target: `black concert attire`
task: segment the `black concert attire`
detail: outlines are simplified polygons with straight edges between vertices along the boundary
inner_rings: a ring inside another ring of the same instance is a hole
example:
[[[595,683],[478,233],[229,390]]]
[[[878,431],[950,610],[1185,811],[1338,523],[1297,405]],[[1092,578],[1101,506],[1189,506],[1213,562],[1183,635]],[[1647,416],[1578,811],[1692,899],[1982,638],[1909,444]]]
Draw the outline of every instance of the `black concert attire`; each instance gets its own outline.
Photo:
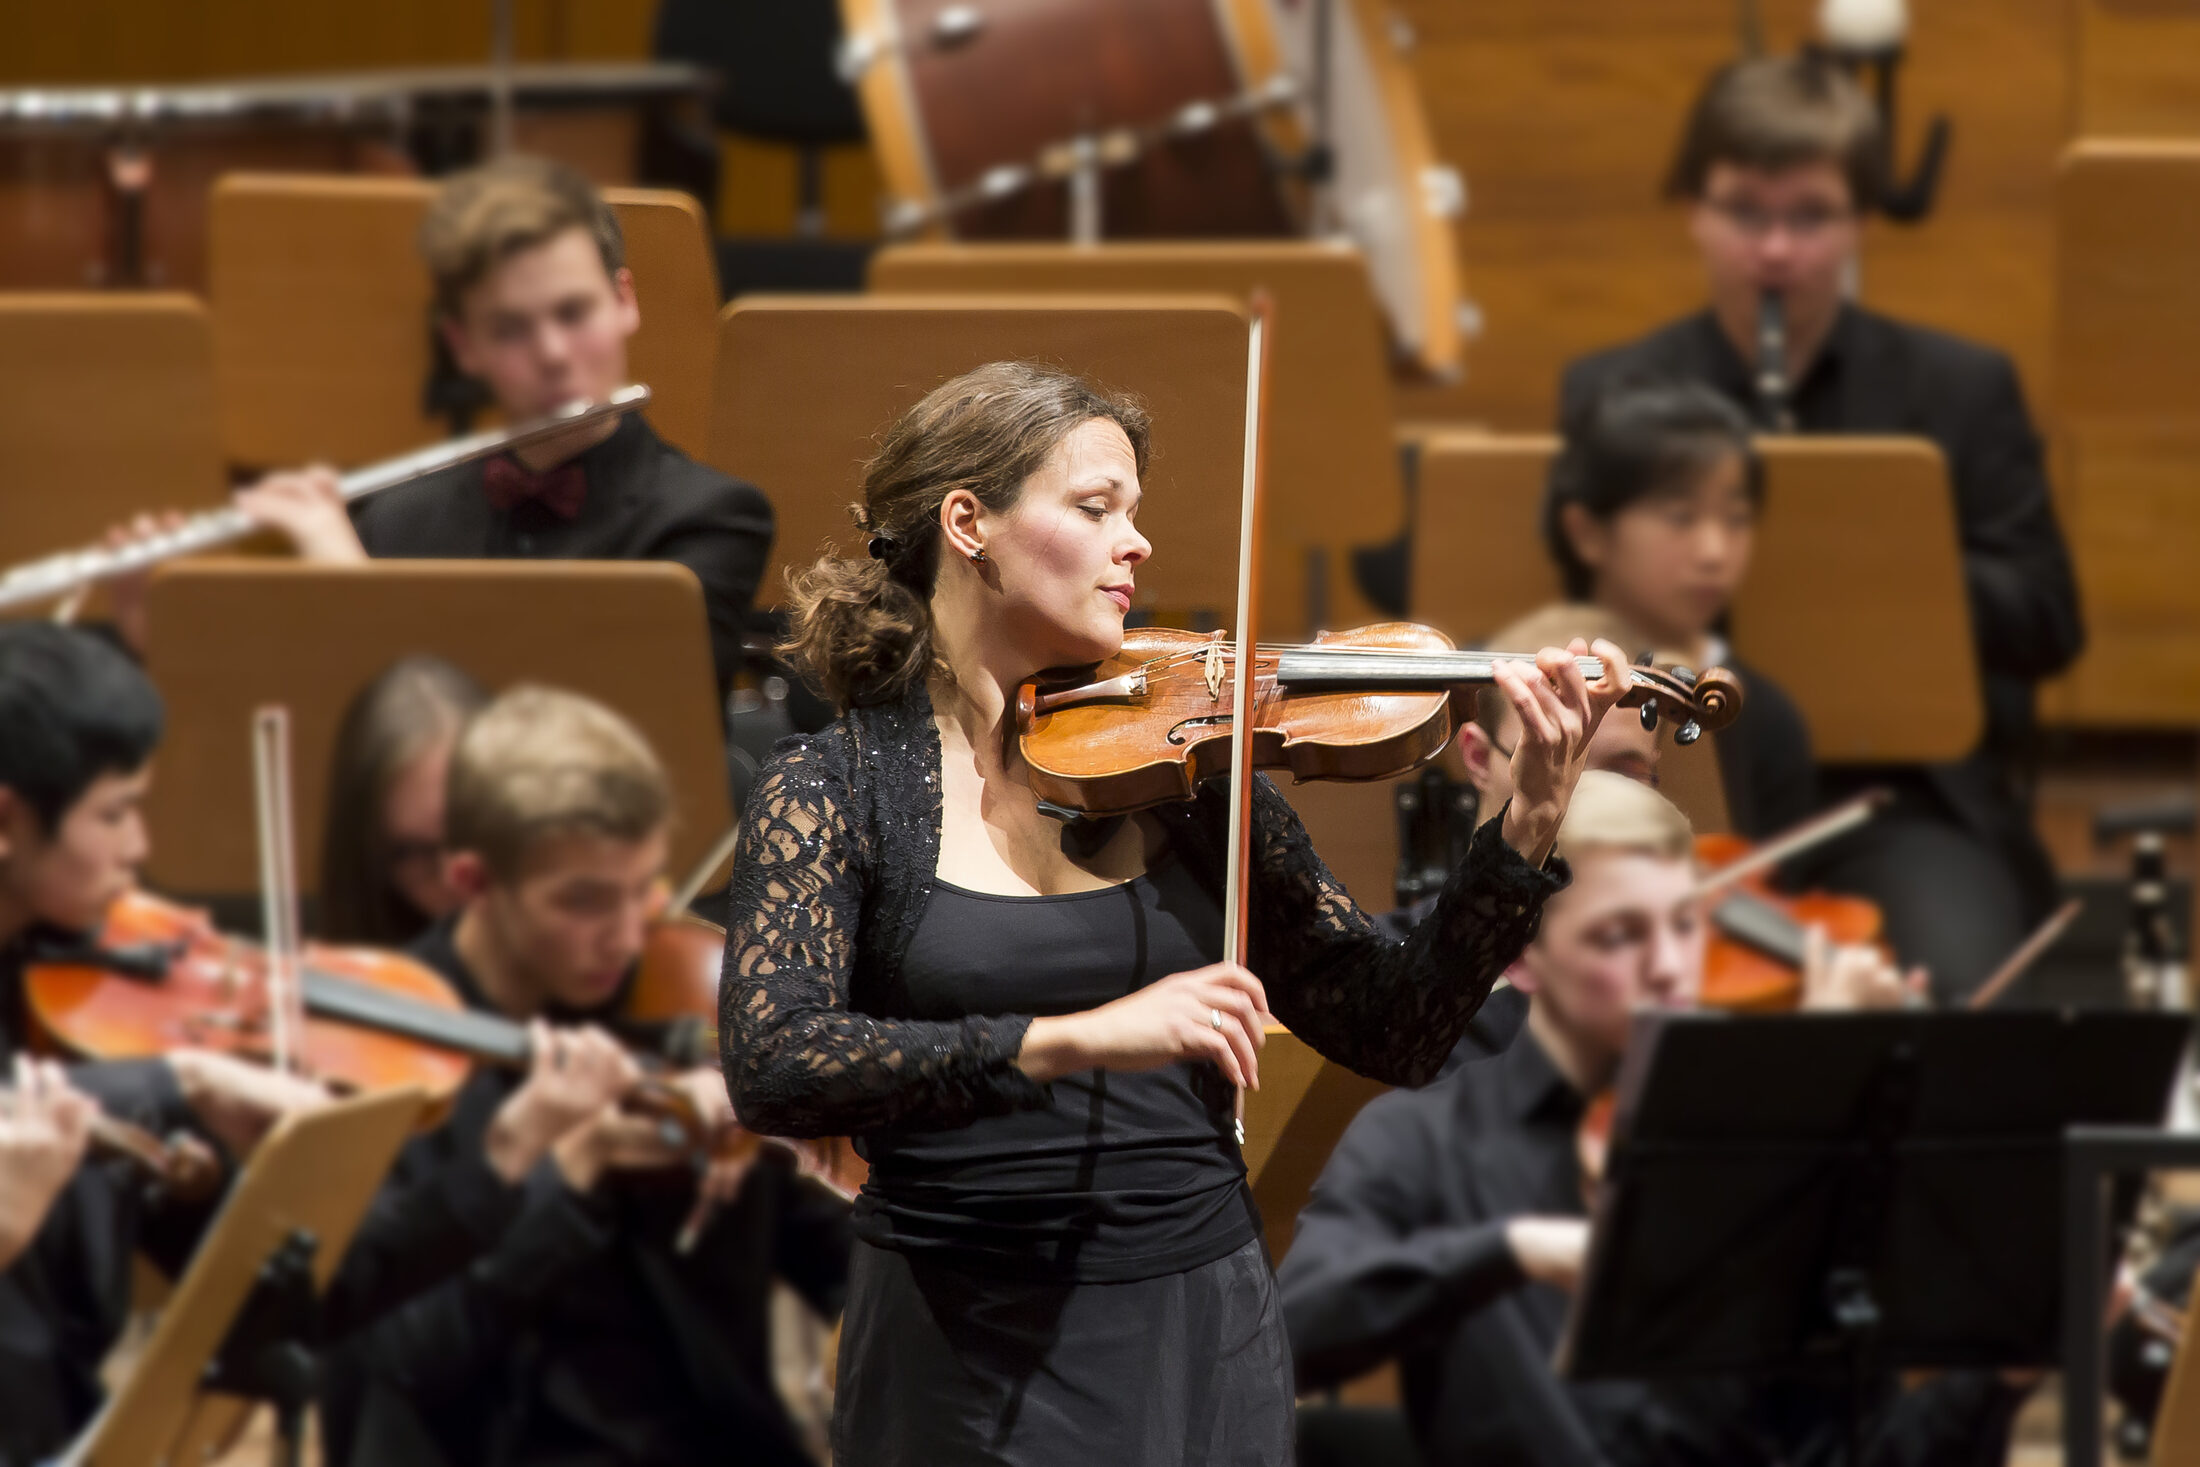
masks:
[[[1405,1411],[1425,1467],[1822,1467],[1846,1460],[1848,1383],[1714,1377],[1662,1383],[1561,1381],[1550,1367],[1569,1305],[1562,1290],[1526,1280],[1504,1236],[1509,1219],[1529,1215],[1580,1217],[1585,1210],[1575,1142],[1583,1105],[1529,1030],[1497,1057],[1457,1066],[1435,1086],[1378,1097],[1356,1118],[1316,1185],[1277,1275],[1302,1390],[1349,1380],[1389,1358],[1400,1361]],[[2001,1467],[2022,1393],[1987,1375],[1951,1372],[1906,1393],[1884,1382],[1868,1428],[1867,1467]]]
[[[1896,804],[1824,856],[1819,873],[1827,884],[1870,897],[1884,909],[1891,941],[1904,961],[1927,963],[1943,999],[1967,992],[1998,964],[2055,901],[2055,873],[2031,825],[2026,781],[2035,726],[2034,686],[2074,662],[2084,638],[2071,562],[2055,516],[2041,450],[2012,362],[1999,351],[1847,304],[1790,397],[1797,428],[1803,433],[1877,433],[1922,436],[1938,445],[1949,466],[1987,718],[1982,747],[1960,763],[1928,767],[1828,769],[1823,784],[1836,797],[1874,784],[1892,787]],[[1630,379],[1683,377],[1703,381],[1749,412],[1754,402],[1751,371],[1708,310],[1568,366],[1562,383],[1562,425],[1578,422],[1603,389]]]
[[[207,1205],[182,1206],[166,1199],[127,1164],[88,1155],[57,1198],[30,1244],[0,1275],[0,1467],[24,1467],[54,1458],[87,1425],[106,1396],[99,1369],[126,1324],[131,1298],[132,1255],[142,1250],[165,1271],[179,1272],[209,1213]],[[106,1113],[163,1136],[198,1126],[165,1060],[72,1064],[67,1072],[73,1086],[98,1100]],[[0,1066],[9,1066],[26,1041],[20,982],[23,951],[20,945],[0,950]]]
[[[1015,900],[962,891],[936,878],[942,821],[939,738],[923,688],[782,745],[747,803],[731,897],[719,1033],[735,1108],[758,1130],[793,1135],[855,1135],[872,1168],[857,1208],[858,1244],[836,1396],[835,1459],[871,1467],[942,1463],[1276,1463],[1291,1454],[1292,1401],[1285,1341],[1231,1122],[1231,1092],[1201,1063],[1140,1074],[1089,1072],[1038,1085],[1015,1062],[1033,1015],[1078,1012],[1218,956],[1226,799],[1218,788],[1154,813],[1168,834],[1165,853],[1136,881],[1097,892]],[[1264,779],[1256,792],[1250,967],[1262,977],[1275,1016],[1332,1059],[1398,1084],[1433,1078],[1495,979],[1528,939],[1564,869],[1532,870],[1485,824],[1430,918],[1404,943],[1383,936],[1324,868],[1287,803]]]
[[[1779,834],[1809,818],[1818,806],[1818,775],[1807,724],[1790,696],[1768,676],[1722,647],[1714,660],[1741,678],[1745,692],[1743,709],[1732,724],[1713,735],[1731,831],[1750,840],[1762,840]],[[1610,713],[1614,717],[1634,716],[1630,709]]]
[[[641,414],[628,414],[607,439],[542,475],[531,474],[508,456],[461,465],[353,503],[351,514],[363,546],[374,558],[464,558],[666,560],[687,565],[700,582],[709,619],[714,666],[722,694],[740,667],[743,625],[769,555],[773,533],[772,507],[758,488],[695,462],[657,436]]]
[[[570,1188],[547,1156],[517,1185],[506,1185],[484,1160],[483,1139],[496,1111],[524,1077],[483,1067],[461,1088],[449,1120],[406,1145],[347,1255],[326,1305],[325,1434],[331,1461],[359,1467],[646,1464],[658,1467],[738,1461],[798,1467],[811,1461],[771,1382],[768,1285],[775,1271],[824,1315],[839,1310],[850,1242],[847,1206],[772,1151],[759,1155],[734,1201],[715,1213],[688,1254],[675,1244],[694,1201],[694,1177],[683,1169],[660,1176],[607,1171],[588,1194]],[[433,927],[410,949],[476,1009],[491,1008],[452,944],[455,917]],[[618,1004],[590,1013],[546,1012],[553,1023],[601,1022]]]

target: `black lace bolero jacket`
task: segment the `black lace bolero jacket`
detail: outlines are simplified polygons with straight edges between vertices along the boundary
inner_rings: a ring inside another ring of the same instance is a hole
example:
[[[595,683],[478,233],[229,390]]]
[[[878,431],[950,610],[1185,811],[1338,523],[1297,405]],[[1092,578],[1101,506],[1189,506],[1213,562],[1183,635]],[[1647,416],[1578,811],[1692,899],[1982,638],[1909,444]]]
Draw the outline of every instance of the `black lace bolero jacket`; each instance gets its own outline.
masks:
[[[1030,1015],[974,1015],[946,1022],[871,1017],[898,979],[900,965],[933,890],[941,835],[941,752],[929,697],[921,687],[899,702],[856,709],[817,733],[783,741],[760,773],[741,820],[719,1001],[721,1060],[737,1115],[756,1132],[789,1136],[858,1135],[894,1124],[947,1128],[1047,1102],[1047,1091],[1014,1065]],[[1323,865],[1289,802],[1263,777],[1257,795],[1249,961],[1277,1018],[1328,1058],[1388,1083],[1414,1086],[1432,1079],[1495,981],[1534,933],[1544,900],[1567,881],[1562,861],[1536,870],[1503,843],[1497,819],[1482,825],[1430,916],[1403,942],[1384,936]],[[1227,795],[1215,785],[1193,800],[1159,810],[1176,853],[1219,894],[1223,883]]]

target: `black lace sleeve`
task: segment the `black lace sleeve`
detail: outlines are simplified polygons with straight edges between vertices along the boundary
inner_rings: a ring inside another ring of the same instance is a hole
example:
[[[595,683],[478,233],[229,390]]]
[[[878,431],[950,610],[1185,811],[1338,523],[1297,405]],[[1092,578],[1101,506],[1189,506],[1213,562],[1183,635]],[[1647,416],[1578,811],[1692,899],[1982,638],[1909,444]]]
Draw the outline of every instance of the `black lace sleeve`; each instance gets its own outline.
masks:
[[[1562,861],[1543,870],[1531,867],[1502,840],[1498,818],[1476,830],[1467,858],[1451,876],[1432,913],[1403,942],[1386,936],[1350,897],[1317,855],[1298,816],[1281,793],[1263,777],[1256,796],[1252,958],[1275,1016],[1326,1057],[1386,1083],[1413,1086],[1432,1080],[1495,982],[1533,936],[1545,900],[1568,880]]]
[[[863,872],[873,838],[858,826],[845,781],[816,742],[779,753],[763,772],[744,810],[731,890],[720,998],[720,1057],[735,1110],[744,1124],[761,1133],[797,1137],[859,1134],[902,1123],[942,1129],[1045,1102],[1046,1091],[1014,1066],[1029,1017],[972,1017],[954,1021],[886,1021],[851,1012],[849,1001],[863,910]]]

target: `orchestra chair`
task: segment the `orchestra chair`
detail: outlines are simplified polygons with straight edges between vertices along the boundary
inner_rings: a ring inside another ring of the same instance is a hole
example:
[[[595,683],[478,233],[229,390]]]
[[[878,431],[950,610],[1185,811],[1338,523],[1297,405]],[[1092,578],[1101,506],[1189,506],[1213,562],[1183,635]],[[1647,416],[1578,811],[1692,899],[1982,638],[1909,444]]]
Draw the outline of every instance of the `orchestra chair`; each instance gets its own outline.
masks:
[[[1776,678],[1800,708],[1820,762],[1839,764],[1952,762],[1971,753],[1982,735],[1983,711],[1961,557],[1945,463],[1933,445],[1913,438],[1832,436],[1761,439],[1767,493],[1750,572],[1732,608],[1733,639],[1738,655]],[[1555,437],[1450,431],[1421,440],[1412,574],[1415,618],[1450,634],[1500,625],[1563,595],[1558,574],[1541,548],[1540,506]]]
[[[222,444],[230,463],[256,470],[320,461],[349,467],[396,455],[449,436],[448,424],[424,405],[424,388],[432,366],[429,280],[416,248],[417,230],[439,185],[424,179],[232,173],[217,183],[210,202],[208,292],[213,314]],[[641,326],[629,345],[629,378],[653,389],[648,417],[661,436],[692,455],[701,454],[707,436],[718,285],[709,231],[701,205],[684,193],[611,187],[603,191],[621,224],[641,312]]]
[[[146,814],[153,833],[148,879],[159,890],[205,900],[259,889],[249,734],[255,709],[277,703],[289,708],[299,889],[316,890],[332,748],[344,710],[364,685],[404,655],[430,653],[447,658],[494,691],[525,680],[592,696],[634,722],[669,772],[677,812],[669,869],[678,877],[707,853],[732,822],[722,733],[702,591],[689,568],[669,562],[386,560],[340,565],[206,557],[168,562],[151,579],[145,664],[167,704],[167,729]]]
[[[1217,292],[1242,300],[1263,289],[1274,301],[1266,470],[1267,544],[1263,559],[1264,635],[1300,641],[1316,630],[1350,628],[1383,619],[1355,576],[1354,550],[1392,544],[1407,524],[1407,505],[1392,438],[1392,400],[1386,328],[1361,253],[1344,243],[1234,240],[1112,243],[1097,248],[1060,244],[910,244],[891,247],[874,256],[869,277],[872,290],[971,294]]]
[[[718,368],[708,463],[764,487],[778,515],[773,557],[756,598],[766,607],[783,601],[787,569],[805,567],[828,547],[845,556],[866,553],[848,510],[861,499],[861,471],[891,423],[933,387],[972,368],[998,360],[1032,360],[1074,371],[1104,388],[1134,395],[1152,415],[1151,455],[1137,523],[1158,550],[1135,574],[1138,609],[1171,624],[1226,626],[1236,598],[1236,546],[1243,457],[1247,316],[1224,296],[1069,298],[1041,297],[750,295],[731,302],[720,316]]]
[[[203,509],[224,501],[225,484],[218,432],[212,330],[205,306],[189,295],[139,293],[0,293],[0,498],[0,568],[90,543],[111,526],[156,508]]]
[[[2200,254],[2200,141],[2092,140],[2076,143],[2061,157],[2055,196],[2057,255],[2053,395],[2061,508],[2084,598],[2089,645],[2067,683],[2068,717],[2083,724],[2188,726],[2200,722],[2200,596],[2192,569],[2200,559],[2200,518],[2194,511],[2200,459],[2200,284],[2192,269]]]

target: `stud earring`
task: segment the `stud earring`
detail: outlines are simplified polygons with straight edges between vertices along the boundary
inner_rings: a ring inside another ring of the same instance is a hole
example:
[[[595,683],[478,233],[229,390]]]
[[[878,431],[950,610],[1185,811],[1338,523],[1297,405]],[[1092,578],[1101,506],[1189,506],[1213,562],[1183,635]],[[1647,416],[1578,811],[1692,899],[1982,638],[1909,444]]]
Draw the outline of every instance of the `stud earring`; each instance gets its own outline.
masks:
[[[982,546],[969,553],[968,559],[974,564],[985,563],[988,559],[986,551]]]

